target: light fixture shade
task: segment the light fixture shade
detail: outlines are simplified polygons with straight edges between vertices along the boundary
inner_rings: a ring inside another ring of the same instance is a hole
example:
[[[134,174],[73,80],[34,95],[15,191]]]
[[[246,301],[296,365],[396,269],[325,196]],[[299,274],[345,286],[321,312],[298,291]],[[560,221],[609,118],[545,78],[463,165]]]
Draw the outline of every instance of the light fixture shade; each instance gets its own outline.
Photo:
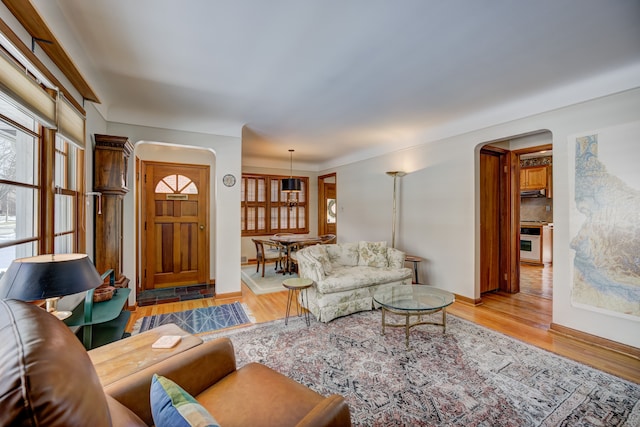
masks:
[[[296,178],[285,178],[287,179],[282,179],[282,191],[285,192],[300,192],[302,189],[302,184],[300,179]]]
[[[48,254],[38,256],[18,259],[14,260],[0,280],[0,298],[27,301],[32,301],[74,294],[96,288],[100,285],[103,281],[87,254]]]

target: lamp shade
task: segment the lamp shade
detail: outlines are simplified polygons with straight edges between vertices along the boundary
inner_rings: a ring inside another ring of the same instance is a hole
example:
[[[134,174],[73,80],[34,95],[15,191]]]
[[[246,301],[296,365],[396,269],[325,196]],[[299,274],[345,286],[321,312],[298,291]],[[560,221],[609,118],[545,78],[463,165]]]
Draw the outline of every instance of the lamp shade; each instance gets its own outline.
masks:
[[[19,259],[14,260],[0,280],[0,298],[27,301],[32,301],[74,294],[95,288],[104,282],[93,265],[87,254],[49,254]]]
[[[282,191],[285,192],[300,192],[302,188],[302,184],[300,179],[296,178],[285,178],[287,179],[282,179]]]

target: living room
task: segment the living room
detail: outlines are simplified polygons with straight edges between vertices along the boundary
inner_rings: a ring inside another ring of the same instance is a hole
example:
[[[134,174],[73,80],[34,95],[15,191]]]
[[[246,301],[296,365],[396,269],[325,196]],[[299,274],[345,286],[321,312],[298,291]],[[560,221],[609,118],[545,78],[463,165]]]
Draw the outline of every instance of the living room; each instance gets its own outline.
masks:
[[[204,164],[210,167],[211,210],[209,220],[209,280],[215,283],[216,295],[231,297],[241,295],[240,257],[254,258],[253,249],[240,238],[240,185],[228,187],[221,182],[224,176],[258,171],[279,175],[289,175],[289,148],[294,148],[294,174],[310,178],[309,233],[317,233],[317,203],[314,196],[317,177],[334,172],[337,177],[339,242],[370,241],[389,241],[391,232],[392,181],[385,172],[397,170],[407,172],[399,181],[396,247],[425,259],[419,269],[425,283],[447,290],[473,305],[482,301],[479,270],[480,254],[479,153],[482,146],[498,141],[506,141],[543,131],[551,134],[553,147],[554,219],[552,328],[589,340],[619,345],[637,355],[640,342],[637,293],[629,293],[630,308],[615,301],[603,306],[596,301],[603,296],[592,286],[581,293],[576,292],[585,282],[576,258],[578,250],[590,251],[582,230],[589,216],[584,209],[589,203],[580,203],[576,153],[586,137],[599,134],[598,156],[607,170],[629,186],[624,197],[636,198],[640,176],[634,161],[640,153],[633,137],[637,135],[640,106],[640,61],[637,48],[630,48],[626,58],[607,67],[606,54],[588,73],[575,70],[573,78],[534,90],[506,103],[492,105],[486,110],[465,110],[470,114],[449,116],[443,101],[442,113],[414,120],[399,121],[390,127],[372,129],[368,135],[372,144],[357,152],[335,156],[316,141],[321,160],[313,160],[311,148],[304,150],[291,139],[275,144],[252,129],[250,124],[228,131],[228,116],[201,112],[219,131],[205,130],[165,114],[156,123],[133,121],[128,117],[144,117],[144,108],[155,109],[159,103],[149,82],[129,81],[121,87],[106,87],[103,75],[93,70],[92,61],[82,44],[80,36],[96,41],[102,34],[75,32],[100,21],[78,2],[32,2],[86,80],[110,105],[86,101],[44,52],[46,43],[39,43],[12,13],[6,0],[0,7],[0,17],[26,48],[57,76],[86,110],[85,136],[87,148],[92,146],[96,134],[126,136],[135,147],[127,165],[131,189],[123,198],[123,253],[122,272],[131,282],[130,306],[135,307],[141,255],[136,200],[135,160],[164,162]],[[599,224],[617,228],[632,241],[638,242],[638,221],[629,220],[631,226],[598,215]],[[635,5],[625,12],[621,1],[618,27],[607,20],[611,33],[615,27],[627,29],[619,32],[637,44],[638,34],[622,16],[634,16]],[[637,264],[625,270],[603,264],[596,270],[620,272],[623,282],[639,287]],[[95,217],[87,214],[83,226],[88,231],[83,243],[86,252],[93,257]],[[93,150],[84,151],[86,192],[93,190]],[[536,64],[541,81],[559,71],[549,59]],[[469,104],[480,105],[489,94],[467,84]],[[134,89],[138,104],[118,108],[117,96]],[[108,36],[101,40],[110,50],[125,50],[126,44]],[[85,15],[87,23],[71,25],[73,9]],[[197,91],[185,88],[182,92],[193,94],[193,102],[183,105],[184,109],[202,101]],[[97,211],[98,198],[87,198],[89,212]],[[603,48],[585,43],[584,50],[601,54]],[[621,212],[620,217],[639,219],[633,210]],[[583,53],[581,66],[586,67],[590,53]],[[260,88],[256,80],[249,80],[246,87]],[[624,246],[615,240],[606,246],[612,248]],[[330,81],[342,68],[323,77]],[[273,117],[278,116],[277,105],[271,105]],[[607,251],[605,258],[621,255]],[[454,31],[448,37],[463,37]],[[554,31],[572,32],[564,27]],[[99,13],[109,8],[102,4]],[[349,75],[352,82],[360,76]]]

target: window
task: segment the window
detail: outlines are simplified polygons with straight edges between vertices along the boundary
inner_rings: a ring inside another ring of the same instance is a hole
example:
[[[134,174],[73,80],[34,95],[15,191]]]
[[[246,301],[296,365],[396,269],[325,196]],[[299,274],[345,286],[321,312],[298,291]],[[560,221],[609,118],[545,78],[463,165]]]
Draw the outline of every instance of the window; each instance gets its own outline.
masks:
[[[309,233],[308,220],[308,177],[298,177],[302,182],[302,191],[298,193],[286,193],[281,191],[281,180],[290,177],[286,176],[278,176],[254,174],[243,174],[241,185],[241,228],[243,236],[273,234],[281,232],[304,233]]]
[[[36,121],[21,112],[0,98],[0,271],[5,270],[13,259],[30,256],[38,254],[39,246],[39,203],[40,195],[39,172],[39,149],[40,145],[39,126]]]
[[[56,135],[54,151],[47,165],[47,156],[40,154],[47,151],[47,138],[56,133],[48,132],[35,120],[0,98],[0,272],[6,270],[13,259],[32,256],[44,253],[69,253],[83,251],[84,247],[80,242],[85,235],[79,226],[85,222],[82,209],[82,198],[83,156],[84,151]],[[51,187],[42,171],[53,171],[45,175],[53,175],[53,189],[46,191],[42,190]],[[42,193],[50,193],[51,201],[47,202],[47,195]]]
[[[82,179],[77,174],[79,170],[77,161],[78,157],[83,151],[58,136],[56,138],[54,161],[55,184],[54,214],[54,253],[71,253],[76,252],[76,245],[78,217],[78,201],[81,196],[78,190],[78,182]]]
[[[13,259],[49,253],[84,252],[86,230],[81,226],[86,220],[83,200],[84,180],[85,113],[80,105],[64,96],[66,90],[53,85],[47,75],[52,75],[47,71],[36,68],[24,54],[30,49],[22,44],[15,45],[0,32],[0,272],[6,270]]]

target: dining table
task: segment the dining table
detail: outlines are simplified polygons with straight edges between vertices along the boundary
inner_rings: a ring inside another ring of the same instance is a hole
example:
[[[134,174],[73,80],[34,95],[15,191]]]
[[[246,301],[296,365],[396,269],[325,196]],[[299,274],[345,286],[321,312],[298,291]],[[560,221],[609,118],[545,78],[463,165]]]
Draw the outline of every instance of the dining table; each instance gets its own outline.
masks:
[[[290,258],[293,247],[299,247],[319,243],[321,242],[321,238],[317,236],[313,236],[296,234],[287,234],[283,235],[274,235],[268,239],[282,245],[285,249],[286,262],[281,272],[284,274],[293,272],[291,266],[292,264]]]

